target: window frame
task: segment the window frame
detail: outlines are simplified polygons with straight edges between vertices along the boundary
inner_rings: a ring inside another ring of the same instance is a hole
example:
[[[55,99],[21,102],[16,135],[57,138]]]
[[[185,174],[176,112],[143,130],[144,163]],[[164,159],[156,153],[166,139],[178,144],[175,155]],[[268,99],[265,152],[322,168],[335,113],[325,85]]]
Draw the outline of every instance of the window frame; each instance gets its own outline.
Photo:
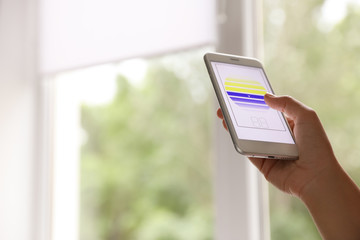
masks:
[[[257,169],[252,165],[246,157],[239,155],[235,150],[227,132],[223,129],[222,124],[218,122],[215,128],[214,148],[216,149],[216,156],[214,165],[215,173],[215,190],[214,194],[216,211],[215,238],[220,240],[231,239],[268,240],[270,238],[268,192],[268,185]],[[218,17],[217,36],[218,38],[216,50],[220,52],[241,55],[263,59],[262,12],[262,0],[218,0]]]

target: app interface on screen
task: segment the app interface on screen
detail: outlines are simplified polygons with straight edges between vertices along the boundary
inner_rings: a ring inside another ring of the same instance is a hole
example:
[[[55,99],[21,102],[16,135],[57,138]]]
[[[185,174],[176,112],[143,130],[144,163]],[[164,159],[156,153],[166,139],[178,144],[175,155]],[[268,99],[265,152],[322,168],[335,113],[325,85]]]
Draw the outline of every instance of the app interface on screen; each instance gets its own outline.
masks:
[[[289,143],[293,145],[294,141],[283,118],[281,113],[270,108],[264,101],[264,95],[268,92],[272,92],[262,68],[244,66],[215,62],[211,62],[222,93],[223,95],[238,137],[240,139],[284,143]]]

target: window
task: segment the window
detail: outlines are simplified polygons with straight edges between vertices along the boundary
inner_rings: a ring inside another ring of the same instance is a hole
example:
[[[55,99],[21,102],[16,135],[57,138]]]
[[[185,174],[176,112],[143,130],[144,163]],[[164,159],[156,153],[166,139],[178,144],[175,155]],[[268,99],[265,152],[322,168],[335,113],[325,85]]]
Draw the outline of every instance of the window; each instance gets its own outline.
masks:
[[[16,181],[4,181],[6,202],[2,217],[6,226],[0,231],[0,236],[22,236],[39,239],[77,239],[82,232],[78,220],[81,216],[79,191],[82,181],[79,174],[82,167],[80,159],[86,152],[86,144],[92,136],[85,131],[80,131],[82,115],[94,113],[112,101],[112,90],[116,89],[116,82],[109,79],[119,75],[115,63],[127,58],[157,56],[202,46],[213,46],[215,42],[215,21],[221,20],[221,26],[226,22],[236,29],[220,27],[222,37],[237,36],[238,42],[246,41],[242,50],[252,52],[252,40],[246,37],[250,35],[239,30],[238,26],[251,24],[252,4],[258,1],[219,1],[219,11],[215,11],[215,1],[202,0],[198,1],[173,1],[170,5],[167,0],[141,1],[114,1],[50,0],[42,1],[22,0],[18,1],[2,0],[1,10],[2,24],[0,29],[5,38],[0,44],[2,49],[11,53],[11,61],[5,58],[4,89],[12,89],[11,94],[4,94],[3,108],[7,116],[3,127],[6,132],[13,132],[11,139],[4,135],[5,147],[14,141],[14,146],[1,151],[2,156],[8,156],[5,167],[5,179],[16,179]],[[220,151],[215,160],[216,170],[214,183],[215,193],[216,222],[215,231],[216,239],[262,239],[265,234],[258,225],[264,211],[260,203],[262,194],[257,177],[247,163],[227,150],[233,148],[225,131],[221,129],[223,136],[215,139],[226,153]],[[194,102],[194,107],[204,103],[204,93],[196,86],[187,92]],[[85,98],[93,83],[97,88],[95,94],[101,96],[94,102],[89,102],[89,98]],[[209,216],[204,215],[209,221],[201,221],[201,229],[211,226],[213,214]],[[100,86],[91,81],[98,73],[102,81]],[[247,14],[233,15],[229,14],[234,8]],[[18,208],[16,204],[20,200],[27,203]],[[189,124],[188,128],[209,127]],[[211,109],[209,115],[214,118],[215,109]],[[217,49],[221,49],[225,44],[218,44]],[[8,115],[8,108],[15,110]],[[228,46],[231,52],[236,50],[232,47]],[[14,190],[14,183],[20,187]],[[133,90],[139,89],[130,84]],[[102,91],[108,87],[111,91]],[[26,124],[20,121],[26,118]],[[183,173],[174,171],[174,175]],[[195,216],[192,221],[198,222]],[[201,190],[207,192],[207,187]],[[85,144],[82,150],[81,143]]]
[[[212,171],[211,167],[213,152],[211,147],[212,137],[212,114],[211,89],[201,55],[207,50],[201,49],[149,59],[136,59],[69,72],[58,75],[55,80],[57,101],[57,148],[60,155],[55,161],[55,198],[61,203],[55,204],[54,219],[54,240],[69,237],[83,239],[213,239]],[[73,230],[70,237],[70,232],[60,230],[67,225]],[[73,151],[63,156],[67,151],[62,151],[66,146]],[[81,152],[77,148],[79,139],[81,143]]]
[[[43,7],[43,39],[44,45],[41,64],[45,76],[49,78],[49,85],[53,84],[55,109],[54,114],[54,148],[52,214],[52,239],[71,239],[125,235],[129,237],[166,237],[180,239],[192,236],[207,239],[267,239],[267,209],[263,200],[267,195],[261,179],[251,164],[236,153],[226,132],[221,128],[221,123],[217,121],[216,137],[212,138],[212,124],[216,109],[214,96],[202,59],[203,49],[191,56],[184,52],[184,61],[178,54],[172,57],[139,59],[128,62],[123,61],[116,63],[114,54],[121,52],[116,41],[124,33],[110,28],[118,14],[110,14],[97,22],[92,18],[85,21],[93,12],[106,13],[110,7],[98,1],[86,9],[81,8],[83,3],[74,4],[70,1],[50,0]],[[256,23],[249,29],[248,24],[254,22],[257,1],[221,2],[222,34],[216,49],[255,56],[258,44],[254,37],[259,31]],[[191,29],[200,35],[191,43],[179,41],[184,45],[163,48],[163,53],[167,53],[212,44],[211,34],[215,26],[209,21],[202,20],[214,15],[208,1],[195,4],[206,16]],[[147,69],[147,74],[144,81],[133,81],[120,65],[129,64],[126,69],[134,63],[139,64],[136,73],[142,75],[141,69]],[[150,47],[148,52],[134,52],[134,56],[160,56],[161,50]],[[165,208],[154,215],[154,219],[148,221],[143,214],[162,204]],[[112,42],[99,42],[99,36],[92,38],[93,31],[109,31],[106,39]],[[168,182],[155,178],[154,170],[165,176],[170,172],[175,178]],[[62,10],[70,19],[81,15],[81,21],[60,21],[58,16]],[[204,164],[203,144],[207,144],[207,162],[215,158],[212,169]],[[171,234],[155,230],[173,223]],[[94,95],[109,97],[90,100],[86,97],[89,90]],[[174,180],[180,179],[186,177],[188,190]],[[159,35],[151,34],[165,40],[169,31],[160,31]],[[197,136],[185,137],[190,133],[206,129],[211,131],[205,131]],[[238,41],[225,45],[225,41],[233,38],[235,32]],[[247,14],[231,14],[236,7]],[[202,76],[208,85],[193,80]],[[184,150],[176,155],[172,155],[179,145]],[[127,122],[127,116],[121,112],[126,110],[133,121]],[[190,162],[178,161],[171,162],[170,159],[179,159],[183,157]],[[155,192],[174,199],[168,202],[165,197],[159,197]],[[196,207],[190,211],[189,196],[194,199],[190,202]],[[120,136],[131,135],[120,144]],[[215,214],[208,210],[214,201]],[[163,136],[157,136],[159,131],[156,127],[165,132]],[[188,217],[191,224],[180,221]],[[148,40],[158,47],[163,44]],[[164,108],[155,108],[160,101]],[[193,34],[183,34],[177,40]],[[189,195],[179,198],[186,190]],[[191,152],[189,146],[196,148],[196,152]],[[172,16],[174,22],[178,21],[177,15]],[[128,54],[117,58],[131,58]],[[183,121],[186,125],[179,127],[178,123]],[[92,82],[93,77],[102,81]],[[180,6],[188,6],[181,0]],[[100,66],[99,62],[111,62]],[[187,100],[191,107],[183,105]],[[195,116],[201,120],[192,122]],[[146,199],[152,193],[157,196]],[[86,69],[81,66],[95,65]],[[153,126],[144,125],[145,120]],[[161,146],[162,141],[170,146]],[[199,185],[203,187],[199,190],[194,190]],[[134,183],[135,191],[129,183]],[[170,189],[174,185],[180,189]],[[78,70],[68,71],[69,67]],[[218,153],[209,155],[212,150]],[[127,186],[120,189],[116,186]],[[101,92],[109,87],[109,91]],[[140,209],[131,214],[134,209]]]
[[[282,0],[277,1],[265,0],[264,4],[265,42],[265,66],[276,93],[291,95],[315,109],[324,125],[339,161],[356,182],[360,184],[360,154],[359,150],[360,130],[356,123],[360,118],[359,106],[360,102],[358,93],[360,74],[358,63],[360,52],[358,23],[360,19],[359,1],[303,1],[299,2]],[[281,193],[274,188],[270,188],[270,201],[271,235],[273,239],[321,239],[307,210],[299,200]]]

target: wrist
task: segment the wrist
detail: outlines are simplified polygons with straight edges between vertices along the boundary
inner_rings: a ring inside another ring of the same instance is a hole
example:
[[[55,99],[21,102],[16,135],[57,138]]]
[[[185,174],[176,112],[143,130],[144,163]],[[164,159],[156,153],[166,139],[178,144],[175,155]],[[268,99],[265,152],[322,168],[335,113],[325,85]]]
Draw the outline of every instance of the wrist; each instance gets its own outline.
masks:
[[[313,178],[304,186],[299,195],[299,198],[307,205],[312,203],[318,199],[321,199],[327,195],[333,193],[333,189],[339,185],[339,183],[341,188],[340,178],[345,174],[342,168],[334,157],[329,163],[327,167],[323,168],[320,172],[315,173]]]
[[[301,193],[300,197],[307,207],[311,214],[324,240],[325,239],[357,239],[360,235],[360,191],[356,185],[342,168],[336,160],[334,162],[317,174],[315,178],[306,185]]]

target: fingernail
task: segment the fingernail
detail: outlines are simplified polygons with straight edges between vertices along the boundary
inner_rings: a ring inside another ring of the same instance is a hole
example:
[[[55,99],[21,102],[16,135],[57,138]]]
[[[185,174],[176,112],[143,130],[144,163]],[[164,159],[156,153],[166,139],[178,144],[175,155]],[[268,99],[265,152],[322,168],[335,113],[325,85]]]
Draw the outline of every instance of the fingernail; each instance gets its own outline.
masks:
[[[276,96],[271,93],[266,93],[265,96],[271,98],[275,98]]]

